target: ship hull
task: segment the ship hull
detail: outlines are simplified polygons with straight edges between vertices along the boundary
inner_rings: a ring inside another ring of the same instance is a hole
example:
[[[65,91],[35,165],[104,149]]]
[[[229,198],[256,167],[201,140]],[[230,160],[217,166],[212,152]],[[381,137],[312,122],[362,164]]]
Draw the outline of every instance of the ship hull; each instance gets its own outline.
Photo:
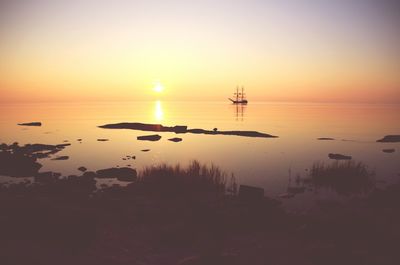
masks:
[[[246,104],[249,102],[246,100],[234,100],[229,98],[230,101],[234,104]]]

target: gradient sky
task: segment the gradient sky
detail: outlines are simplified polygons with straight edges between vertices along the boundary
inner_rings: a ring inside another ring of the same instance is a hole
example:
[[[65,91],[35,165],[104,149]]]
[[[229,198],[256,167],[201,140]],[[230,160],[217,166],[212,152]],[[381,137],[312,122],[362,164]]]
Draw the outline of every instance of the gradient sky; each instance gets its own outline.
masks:
[[[275,0],[203,0],[199,1],[159,0],[104,1],[100,0],[0,0],[0,102],[115,100],[150,100],[158,98],[169,100],[225,100],[237,85],[245,85],[249,100],[348,102],[400,102],[400,4],[395,0]],[[158,81],[166,87],[162,95],[156,95],[152,88]]]

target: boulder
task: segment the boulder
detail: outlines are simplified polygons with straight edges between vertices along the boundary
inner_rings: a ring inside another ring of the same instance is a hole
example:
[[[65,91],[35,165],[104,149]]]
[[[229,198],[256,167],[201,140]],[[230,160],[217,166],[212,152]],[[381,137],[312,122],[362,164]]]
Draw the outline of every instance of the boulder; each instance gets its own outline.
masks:
[[[153,135],[139,136],[138,135],[137,140],[153,141],[157,141],[161,139],[161,136],[157,134]]]

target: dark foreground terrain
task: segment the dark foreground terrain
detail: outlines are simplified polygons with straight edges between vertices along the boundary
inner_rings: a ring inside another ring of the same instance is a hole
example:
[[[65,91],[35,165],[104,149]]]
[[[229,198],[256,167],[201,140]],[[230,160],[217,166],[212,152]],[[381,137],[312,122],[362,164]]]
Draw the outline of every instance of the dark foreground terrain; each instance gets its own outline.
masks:
[[[383,190],[374,189],[367,197],[343,203],[321,203],[315,212],[304,214],[291,214],[285,212],[277,201],[260,196],[259,190],[243,187],[236,192],[236,183],[214,166],[207,167],[195,162],[185,168],[164,165],[148,168],[138,174],[131,170],[117,171],[110,169],[84,173],[80,176],[63,177],[53,173],[37,173],[40,167],[35,156],[43,156],[43,148],[54,153],[65,146],[46,146],[12,147],[4,145],[0,157],[0,164],[4,169],[1,175],[13,175],[15,169],[20,177],[32,176],[32,180],[19,183],[8,183],[0,185],[0,264],[136,264],[140,265],[195,264],[383,264],[400,264],[400,185],[393,185]],[[96,179],[108,176],[127,181],[128,185],[124,187],[117,186],[96,188]],[[12,161],[23,162],[27,170],[16,169]]]

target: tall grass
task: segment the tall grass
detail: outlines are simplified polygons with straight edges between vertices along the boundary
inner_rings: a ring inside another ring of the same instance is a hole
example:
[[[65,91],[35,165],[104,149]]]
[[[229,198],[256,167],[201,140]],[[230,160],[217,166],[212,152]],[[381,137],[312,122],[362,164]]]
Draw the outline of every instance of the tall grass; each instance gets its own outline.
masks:
[[[177,195],[181,194],[205,192],[209,193],[210,192],[220,194],[225,194],[229,188],[227,184],[227,173],[223,171],[217,166],[213,164],[210,165],[202,164],[196,160],[192,160],[187,167],[183,167],[179,164],[174,165],[162,164],[145,167],[139,174],[139,178],[138,183],[146,185],[149,188],[162,194],[168,193]],[[230,185],[232,190],[236,184],[234,177],[232,176]]]
[[[312,184],[317,187],[324,187],[332,189],[341,194],[362,193],[370,191],[374,187],[375,183],[373,176],[374,176],[374,172],[369,170],[367,166],[364,163],[351,160],[349,161],[336,161],[330,164],[326,164],[322,162],[315,162],[310,170],[309,178],[304,181]]]

